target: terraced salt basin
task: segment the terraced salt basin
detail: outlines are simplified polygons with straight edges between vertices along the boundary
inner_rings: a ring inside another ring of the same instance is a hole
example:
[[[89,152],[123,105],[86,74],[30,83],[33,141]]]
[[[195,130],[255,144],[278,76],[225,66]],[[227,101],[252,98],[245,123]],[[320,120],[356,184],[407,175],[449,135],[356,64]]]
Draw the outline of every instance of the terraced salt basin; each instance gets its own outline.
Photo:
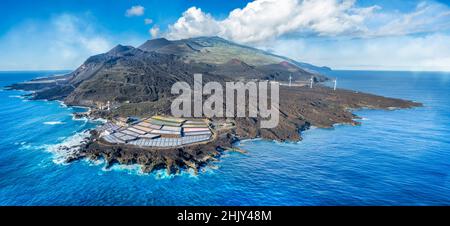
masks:
[[[153,117],[145,119],[133,124],[124,126],[120,126],[112,122],[107,123],[97,130],[101,133],[100,138],[110,144],[125,144],[143,147],[173,147],[186,145],[203,142],[210,140],[212,136],[212,133],[209,127],[209,123],[205,120],[201,119],[194,119],[196,120],[159,116],[153,116]]]

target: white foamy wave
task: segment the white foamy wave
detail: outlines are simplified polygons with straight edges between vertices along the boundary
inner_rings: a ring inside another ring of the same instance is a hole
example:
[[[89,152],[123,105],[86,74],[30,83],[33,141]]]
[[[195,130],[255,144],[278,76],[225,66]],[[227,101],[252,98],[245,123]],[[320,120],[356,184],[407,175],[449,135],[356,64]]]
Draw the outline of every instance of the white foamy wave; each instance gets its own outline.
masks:
[[[26,142],[24,141],[20,142],[15,142],[14,145],[20,145],[21,146],[26,144]]]
[[[31,144],[25,143],[27,142],[24,142],[20,143],[19,151],[20,150],[32,150],[39,149]]]
[[[91,166],[99,166],[106,163],[105,162],[103,159],[101,159],[93,160],[87,159],[82,160]]]
[[[88,118],[86,117],[76,117],[73,113],[72,116],[72,120],[77,121],[79,121],[88,122]]]
[[[91,119],[87,117],[76,117],[75,114],[72,114],[72,120],[77,121],[90,122],[94,122],[94,123],[96,122],[102,124],[104,124],[108,122],[108,120],[107,119],[99,118]]]
[[[47,121],[49,122],[45,122],[42,124],[49,125],[57,125],[64,124],[64,122],[58,121]]]
[[[8,97],[13,98],[25,99],[25,96],[19,95],[12,95]]]
[[[59,164],[64,164],[68,158],[72,157],[76,155],[80,149],[81,145],[85,144],[90,136],[90,135],[89,131],[82,131],[84,132],[77,133],[74,135],[63,140],[61,143],[53,145],[45,145],[44,149],[49,152],[53,153],[54,154],[53,161],[54,163]]]
[[[248,143],[250,143],[256,141],[260,141],[264,139],[260,138],[254,138],[252,139],[243,139],[238,142],[237,141],[237,145]]]
[[[102,123],[104,124],[108,122],[108,120],[106,119],[100,118],[98,118],[91,121]]]
[[[200,173],[205,174],[214,174],[220,167],[220,166],[212,164],[208,164],[207,166],[203,167],[200,169]],[[188,172],[190,177],[197,177],[193,171],[192,172]]]
[[[186,177],[194,179],[198,179],[199,178],[198,175],[201,174],[206,173],[210,173],[211,169],[207,168],[204,168],[200,169],[198,173],[194,173],[196,172],[192,169],[191,168],[187,169],[181,169],[179,173],[175,174],[168,174],[166,169],[159,169],[151,173],[150,175],[153,175],[155,179],[159,180],[172,179],[176,177]]]
[[[142,167],[140,165],[136,164],[129,165],[117,164],[113,164],[113,165],[107,168],[106,165],[102,168],[102,171],[108,172],[109,171],[117,171],[126,172],[131,175],[147,175],[142,171]]]
[[[55,101],[59,103],[61,107],[65,108],[69,108],[68,107],[63,101],[57,100],[58,101]]]
[[[152,174],[154,175],[155,179],[171,179],[175,177],[177,175],[172,174],[168,174],[166,170],[167,169],[159,169],[155,171]]]
[[[151,173],[144,173],[140,164],[125,165],[116,163],[109,167],[105,165],[101,168],[102,173],[113,172],[121,172],[126,173],[130,175],[145,176],[152,176],[156,179],[159,180],[172,179],[179,176],[191,178],[198,179],[198,175],[194,171],[193,169],[182,169],[179,173],[175,174],[168,174],[165,168],[156,170]],[[198,173],[206,173],[211,174],[215,170],[212,170],[217,168],[213,166],[212,168],[208,167],[202,168]],[[92,166],[97,165],[104,163],[104,160],[98,160],[94,163],[90,160],[88,160]]]

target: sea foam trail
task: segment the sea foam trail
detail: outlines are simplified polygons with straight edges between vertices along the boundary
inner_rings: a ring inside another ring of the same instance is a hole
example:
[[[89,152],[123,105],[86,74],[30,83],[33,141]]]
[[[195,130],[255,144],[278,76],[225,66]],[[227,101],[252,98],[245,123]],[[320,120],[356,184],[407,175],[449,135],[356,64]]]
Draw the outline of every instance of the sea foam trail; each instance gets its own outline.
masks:
[[[64,122],[58,121],[47,121],[49,122],[45,122],[42,124],[49,125],[57,125],[64,124]]]
[[[53,145],[49,145],[45,147],[46,150],[54,155],[53,158],[53,162],[57,164],[64,164],[69,157],[73,157],[80,149],[81,145],[86,144],[87,141],[90,136],[90,135],[89,131],[84,131],[82,132],[76,133],[76,134],[63,140],[61,143]]]
[[[25,96],[21,95],[12,95],[8,97],[13,98],[25,99]]]

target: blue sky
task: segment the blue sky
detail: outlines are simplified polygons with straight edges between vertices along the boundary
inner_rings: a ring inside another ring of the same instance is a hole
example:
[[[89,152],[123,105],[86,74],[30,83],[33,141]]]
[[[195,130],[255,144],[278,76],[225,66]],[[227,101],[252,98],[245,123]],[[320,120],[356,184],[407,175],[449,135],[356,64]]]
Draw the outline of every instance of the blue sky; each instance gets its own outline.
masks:
[[[0,20],[0,31],[2,35],[22,22],[29,20],[47,20],[56,15],[61,14],[70,14],[83,16],[85,14],[91,14],[96,21],[94,21],[112,33],[134,32],[143,35],[147,33],[143,22],[143,18],[139,16],[129,18],[125,17],[125,13],[128,8],[139,4],[145,8],[145,13],[143,17],[150,18],[156,23],[165,26],[173,22],[188,8],[192,6],[197,6],[219,17],[225,17],[229,11],[235,8],[245,6],[248,1],[234,0],[229,1],[217,0],[200,0],[196,1],[186,0],[174,0],[166,1],[148,0],[144,1],[122,0],[107,1],[105,0],[43,0],[38,3],[33,0],[2,0],[2,20]]]
[[[75,1],[63,0],[42,0],[38,2],[29,0],[1,0],[0,18],[0,70],[21,70],[74,69],[88,57],[108,50],[119,43],[136,46],[151,38],[164,37],[171,39],[216,35],[244,44],[261,48],[302,61],[339,69],[410,70],[450,70],[450,5],[448,1],[419,0],[402,1],[398,0],[324,0],[320,1],[298,0],[258,0],[254,2],[241,0],[176,0],[170,1],[104,0],[79,0]]]

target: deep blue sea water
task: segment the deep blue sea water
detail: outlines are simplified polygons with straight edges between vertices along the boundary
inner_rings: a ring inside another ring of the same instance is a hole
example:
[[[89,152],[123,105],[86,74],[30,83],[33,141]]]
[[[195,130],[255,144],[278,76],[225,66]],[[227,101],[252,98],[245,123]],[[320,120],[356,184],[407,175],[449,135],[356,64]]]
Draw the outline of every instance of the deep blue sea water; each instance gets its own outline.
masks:
[[[67,108],[57,102],[29,101],[20,98],[21,91],[0,91],[0,205],[450,205],[450,74],[425,72],[421,73],[399,72],[337,71],[330,75],[338,77],[338,87],[358,90],[386,96],[409,99],[424,103],[424,107],[398,111],[362,110],[354,112],[363,118],[361,126],[340,125],[333,129],[313,129],[303,133],[304,140],[299,143],[280,143],[259,140],[242,142],[239,146],[250,152],[246,155],[235,153],[225,154],[217,165],[218,169],[209,169],[197,176],[186,173],[180,176],[169,177],[162,172],[145,175],[140,174],[136,167],[125,167],[116,166],[111,169],[104,169],[103,164],[83,161],[65,165],[59,163],[59,154],[54,152],[56,144],[76,142],[74,135],[95,126],[95,122],[73,121],[71,113],[83,109]],[[9,84],[59,72],[0,72],[0,87]]]

